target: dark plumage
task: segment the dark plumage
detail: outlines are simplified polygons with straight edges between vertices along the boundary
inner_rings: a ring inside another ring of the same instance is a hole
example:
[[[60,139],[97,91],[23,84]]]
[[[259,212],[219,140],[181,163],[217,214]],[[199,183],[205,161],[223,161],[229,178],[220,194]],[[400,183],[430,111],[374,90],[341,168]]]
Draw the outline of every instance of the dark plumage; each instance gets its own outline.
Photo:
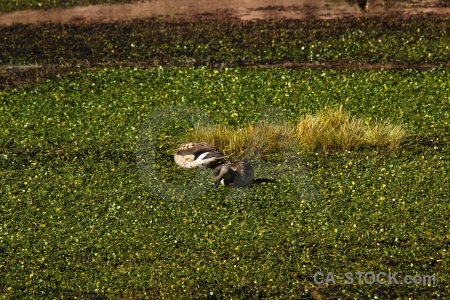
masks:
[[[206,167],[213,168],[217,166],[220,160],[228,156],[222,153],[215,147],[207,143],[203,142],[191,142],[182,144],[178,149],[174,157],[175,162],[180,166],[184,168],[202,167]]]
[[[226,186],[237,187],[246,187],[250,186],[253,182],[254,174],[254,170],[251,164],[247,160],[243,159],[235,159],[224,164],[217,166],[214,170],[214,179],[215,181],[214,188],[217,188],[221,183]]]

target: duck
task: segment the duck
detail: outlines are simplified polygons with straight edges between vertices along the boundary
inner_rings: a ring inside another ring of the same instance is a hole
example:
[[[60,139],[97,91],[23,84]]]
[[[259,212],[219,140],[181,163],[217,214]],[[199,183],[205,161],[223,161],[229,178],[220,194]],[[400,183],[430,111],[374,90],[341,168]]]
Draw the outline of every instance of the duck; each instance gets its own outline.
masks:
[[[252,165],[246,159],[242,158],[238,158],[227,162],[216,167],[213,172],[215,181],[214,188],[217,188],[221,184],[232,187],[246,187],[250,186],[253,182],[254,178],[254,170]]]
[[[174,160],[177,164],[183,168],[191,168],[195,167],[204,168],[209,168],[214,169],[218,164],[219,166],[221,160],[229,156],[230,155],[225,155],[214,146],[210,144],[203,142],[188,142],[180,145],[176,152],[174,156]]]

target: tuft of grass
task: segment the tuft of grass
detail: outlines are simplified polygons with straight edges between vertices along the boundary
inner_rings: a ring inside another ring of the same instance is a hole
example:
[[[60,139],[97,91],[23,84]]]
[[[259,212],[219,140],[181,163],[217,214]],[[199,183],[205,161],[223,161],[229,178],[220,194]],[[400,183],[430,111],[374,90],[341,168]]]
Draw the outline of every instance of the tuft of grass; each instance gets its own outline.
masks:
[[[253,126],[247,126],[239,129],[235,129],[225,125],[219,125],[217,126],[199,127],[194,130],[189,132],[186,141],[202,141],[213,145],[225,153],[232,153],[238,155],[242,155],[245,151],[245,147],[249,142],[253,134]]]
[[[388,147],[390,149],[397,149],[406,136],[406,131],[404,127],[400,124],[394,124],[384,121],[386,122],[375,124],[371,126],[367,126],[364,137],[367,144],[370,145],[376,145],[384,147]]]
[[[280,149],[290,149],[293,145],[295,146],[294,132],[291,126],[287,122],[283,122],[278,124],[271,123],[267,121],[264,121],[259,123],[253,127],[253,134],[246,150],[247,155],[251,157],[257,156],[261,156],[265,154],[271,153],[278,153]]]
[[[354,120],[347,114],[342,111],[342,109],[337,110],[325,109],[314,115],[307,115],[300,120],[295,127],[295,133],[300,147],[312,150],[322,150],[324,153],[331,149],[340,149],[347,150],[360,147],[363,143],[362,137],[363,135],[363,122],[360,120]]]
[[[270,152],[274,152],[281,148],[286,147],[292,142],[293,132],[292,127],[286,123],[278,124],[274,124],[264,121],[254,125],[248,124],[243,127],[237,129],[224,125],[205,127],[201,127],[189,132],[186,140],[193,141],[202,141],[212,144],[226,153],[231,153],[235,155],[241,156],[245,154],[251,157],[261,155]]]
[[[327,108],[314,115],[307,115],[300,120],[294,129],[300,146],[310,150],[320,150],[324,152],[331,150],[352,150],[367,147],[388,147],[391,149],[397,149],[407,133],[402,125],[394,124],[387,121],[375,124],[370,124],[366,123],[362,120],[353,118],[349,113],[345,112],[341,106],[339,109],[333,109]]]
[[[310,114],[300,119],[296,125],[291,126],[286,122],[279,124],[273,124],[266,121],[253,125],[248,124],[241,128],[235,129],[225,125],[198,128],[190,132],[187,139],[191,141],[203,141],[214,145],[226,153],[232,153],[237,156],[245,153],[250,156],[260,155],[271,152],[276,152],[281,148],[286,149],[295,144],[302,149],[326,152],[333,150],[353,150],[365,147],[387,147],[392,150],[398,148],[406,134],[405,130],[402,125],[394,124],[387,121],[375,124],[367,124],[363,120],[354,118],[340,107],[339,109],[326,108],[314,115]]]

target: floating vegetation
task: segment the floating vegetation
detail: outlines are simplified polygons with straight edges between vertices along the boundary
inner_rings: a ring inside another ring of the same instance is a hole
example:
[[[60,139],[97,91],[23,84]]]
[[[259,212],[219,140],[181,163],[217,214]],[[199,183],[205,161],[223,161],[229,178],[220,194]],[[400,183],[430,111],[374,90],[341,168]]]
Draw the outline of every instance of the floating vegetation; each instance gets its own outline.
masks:
[[[142,298],[235,299],[426,298],[449,298],[450,140],[450,72],[445,66],[421,71],[410,64],[448,63],[449,17],[423,16],[411,18],[351,18],[340,21],[315,20],[310,22],[258,21],[243,24],[230,22],[166,23],[155,20],[130,21],[126,23],[65,25],[47,24],[1,28],[0,62],[13,65],[37,65],[43,68],[16,68],[0,70],[0,195],[0,299],[115,299]],[[245,189],[213,189],[214,180],[210,170],[184,170],[175,164],[172,157],[182,138],[201,140],[217,145],[224,153],[270,155],[270,161],[260,160],[255,166],[255,179],[277,179]],[[436,274],[438,284],[346,284],[339,282],[323,286],[313,283],[313,275],[319,270],[337,275],[359,271],[419,275]],[[141,128],[151,116],[165,126],[147,136],[150,148],[148,181],[143,180],[135,144]],[[195,107],[210,118],[188,136],[187,132],[197,124],[194,117],[180,120],[156,113],[160,108],[179,105]],[[399,62],[407,69],[377,69],[327,68],[329,63],[347,64]],[[318,63],[317,68],[200,68],[277,63]],[[256,122],[265,106],[277,106],[287,116],[278,123]],[[295,159],[272,160],[274,152],[286,148],[304,151]],[[344,98],[346,111],[322,107],[338,107]],[[178,68],[182,59],[195,68]],[[45,80],[50,69],[59,75]],[[401,144],[406,128],[409,134]],[[317,202],[310,197],[317,191]],[[156,64],[164,68],[145,68]],[[212,121],[219,125],[207,128]],[[386,152],[379,149],[399,149]]]
[[[287,65],[300,67],[358,69],[365,66],[379,68],[440,67],[449,65],[450,23],[447,16],[420,16],[393,18],[374,17],[370,18],[348,18],[344,20],[260,20],[252,22],[222,21],[171,21],[165,22],[155,19],[135,20],[124,23],[42,24],[0,26],[4,43],[0,43],[0,64],[14,67],[36,65],[43,67],[26,70],[12,68],[8,70],[9,78],[0,73],[0,88],[15,82],[30,82],[83,67],[127,66],[134,67],[149,67],[170,66],[183,67],[206,66],[215,68],[245,66]]]

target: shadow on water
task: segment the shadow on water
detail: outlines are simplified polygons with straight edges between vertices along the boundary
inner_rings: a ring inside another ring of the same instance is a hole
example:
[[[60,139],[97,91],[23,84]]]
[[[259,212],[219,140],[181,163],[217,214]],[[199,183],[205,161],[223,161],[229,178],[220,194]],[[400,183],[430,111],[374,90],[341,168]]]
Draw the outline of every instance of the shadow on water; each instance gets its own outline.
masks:
[[[252,186],[257,185],[263,184],[264,183],[268,184],[269,183],[274,183],[277,181],[273,179],[263,178],[258,178],[253,181]]]

